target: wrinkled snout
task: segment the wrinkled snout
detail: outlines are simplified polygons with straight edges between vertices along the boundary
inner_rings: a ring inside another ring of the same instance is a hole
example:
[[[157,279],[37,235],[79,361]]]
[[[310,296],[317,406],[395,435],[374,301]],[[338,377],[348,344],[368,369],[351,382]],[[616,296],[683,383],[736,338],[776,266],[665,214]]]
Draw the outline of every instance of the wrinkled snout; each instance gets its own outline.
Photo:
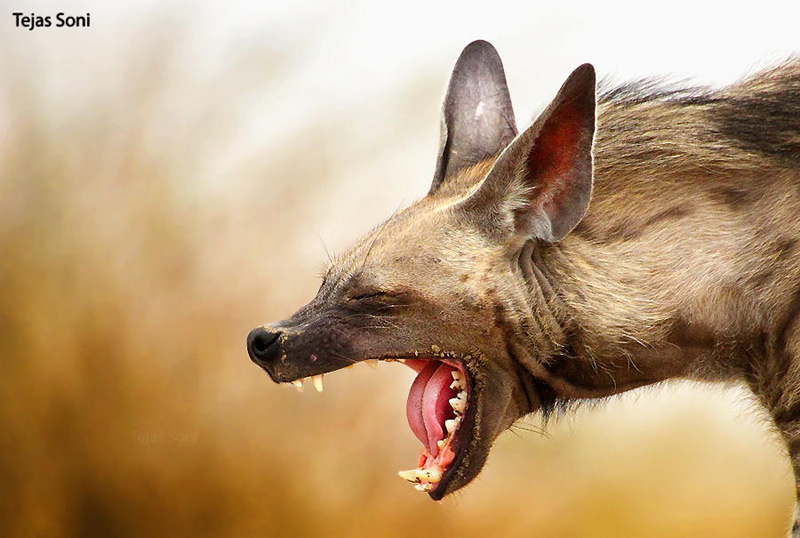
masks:
[[[280,340],[281,332],[267,327],[259,327],[254,329],[248,334],[247,341],[247,347],[248,353],[252,361],[262,367],[267,368],[269,364],[278,359],[282,353]]]

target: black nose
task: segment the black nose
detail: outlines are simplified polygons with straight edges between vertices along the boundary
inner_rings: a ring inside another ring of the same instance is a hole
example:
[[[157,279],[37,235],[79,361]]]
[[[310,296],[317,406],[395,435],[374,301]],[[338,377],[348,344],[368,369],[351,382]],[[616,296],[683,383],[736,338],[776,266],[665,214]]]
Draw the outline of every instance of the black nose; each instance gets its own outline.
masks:
[[[281,352],[281,347],[279,342],[279,338],[281,334],[279,331],[272,331],[262,327],[251,330],[247,338],[247,347],[250,358],[258,364],[264,366],[269,362],[279,357]]]

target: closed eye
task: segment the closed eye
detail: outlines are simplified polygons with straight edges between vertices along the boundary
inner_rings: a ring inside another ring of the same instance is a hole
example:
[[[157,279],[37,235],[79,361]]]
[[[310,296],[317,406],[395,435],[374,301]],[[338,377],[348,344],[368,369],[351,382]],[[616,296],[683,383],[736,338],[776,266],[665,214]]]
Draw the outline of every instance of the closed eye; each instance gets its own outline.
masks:
[[[399,313],[400,307],[408,306],[408,301],[407,294],[403,292],[389,291],[371,291],[360,293],[353,295],[345,300],[345,307],[356,313],[363,313],[389,315]]]
[[[355,296],[350,299],[353,301],[357,301],[381,297],[389,297],[389,293],[379,291],[377,292],[372,292],[359,295]]]

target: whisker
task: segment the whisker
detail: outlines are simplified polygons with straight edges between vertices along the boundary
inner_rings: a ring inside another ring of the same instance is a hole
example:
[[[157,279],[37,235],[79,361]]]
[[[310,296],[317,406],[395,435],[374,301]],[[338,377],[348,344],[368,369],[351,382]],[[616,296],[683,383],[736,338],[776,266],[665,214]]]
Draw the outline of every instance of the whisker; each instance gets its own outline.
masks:
[[[353,359],[335,351],[329,350],[329,353],[338,357],[345,360],[355,364],[356,363],[360,361],[357,361],[359,360]]]
[[[331,265],[334,263],[334,258],[328,248],[322,236],[318,231],[316,234],[325,252],[328,264]]]
[[[543,427],[538,426],[528,423],[518,422],[513,424],[510,428],[513,432],[514,429],[538,434],[546,438],[551,439],[552,437],[550,433]]]

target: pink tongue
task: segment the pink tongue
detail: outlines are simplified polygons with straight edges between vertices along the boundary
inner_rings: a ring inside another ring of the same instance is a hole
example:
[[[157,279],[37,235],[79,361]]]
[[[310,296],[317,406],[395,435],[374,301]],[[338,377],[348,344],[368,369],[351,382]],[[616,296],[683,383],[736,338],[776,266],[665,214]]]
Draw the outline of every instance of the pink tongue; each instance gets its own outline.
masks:
[[[453,380],[451,372],[455,369],[439,361],[430,361],[419,373],[411,387],[407,402],[407,418],[411,429],[417,437],[428,449],[431,455],[436,455],[438,451],[437,441],[444,438],[444,422],[452,413],[452,409],[449,403],[449,399],[455,396],[455,391],[449,387]]]

